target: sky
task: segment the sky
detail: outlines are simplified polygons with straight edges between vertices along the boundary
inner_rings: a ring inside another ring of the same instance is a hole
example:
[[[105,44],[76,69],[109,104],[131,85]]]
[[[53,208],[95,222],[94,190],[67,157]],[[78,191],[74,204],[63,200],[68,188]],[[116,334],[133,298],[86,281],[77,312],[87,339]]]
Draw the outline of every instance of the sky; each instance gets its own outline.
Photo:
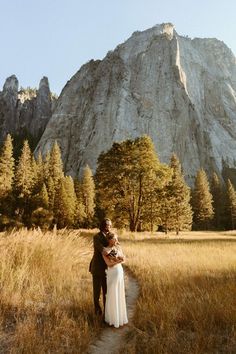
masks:
[[[115,0],[18,0],[0,0],[0,31],[1,35],[0,58],[0,91],[1,91],[6,78],[15,74],[19,81],[19,86],[26,87],[38,87],[40,80],[44,75],[48,77],[51,91],[59,95],[66,83],[79,69],[82,65],[92,59],[103,59],[107,52],[130,37],[134,31],[141,31],[165,22],[173,23],[178,34],[187,35],[191,38],[198,37],[221,39],[236,55],[236,0],[167,0]]]

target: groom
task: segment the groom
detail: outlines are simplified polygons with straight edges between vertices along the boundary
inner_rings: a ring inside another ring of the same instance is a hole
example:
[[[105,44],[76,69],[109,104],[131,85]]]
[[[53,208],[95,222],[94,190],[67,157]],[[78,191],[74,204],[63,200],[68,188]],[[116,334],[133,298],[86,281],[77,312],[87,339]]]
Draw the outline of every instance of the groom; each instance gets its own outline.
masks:
[[[107,290],[106,275],[105,271],[107,267],[102,255],[108,255],[104,248],[108,246],[108,241],[107,236],[108,236],[112,226],[112,223],[110,219],[106,218],[101,223],[100,228],[100,232],[94,236],[93,240],[94,252],[93,257],[90,263],[89,271],[92,273],[93,281],[93,294],[94,300],[95,314],[102,315],[102,310],[99,303],[100,294],[102,288],[103,298],[103,304],[105,309],[105,298]]]

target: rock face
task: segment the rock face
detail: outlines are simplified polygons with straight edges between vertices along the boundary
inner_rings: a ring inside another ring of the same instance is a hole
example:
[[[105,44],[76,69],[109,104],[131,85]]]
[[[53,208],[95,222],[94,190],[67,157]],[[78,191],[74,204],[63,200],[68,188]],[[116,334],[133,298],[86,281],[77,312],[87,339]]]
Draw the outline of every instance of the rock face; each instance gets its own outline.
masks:
[[[4,140],[7,133],[10,133],[14,136],[22,136],[23,139],[25,134],[27,138],[30,135],[38,141],[42,134],[52,114],[52,100],[48,80],[45,76],[41,79],[38,90],[30,89],[24,89],[19,91],[19,84],[15,75],[14,75],[6,79],[2,92],[0,92],[0,145]]]
[[[135,32],[127,41],[108,53],[102,61],[91,61],[86,64],[68,81],[59,98],[54,112],[37,147],[36,152],[40,149],[44,155],[56,139],[62,150],[62,155],[66,172],[73,176],[80,175],[86,163],[94,170],[100,153],[109,149],[113,142],[148,134],[153,140],[161,162],[169,162],[170,155],[175,152],[179,157],[190,185],[198,169],[202,167],[209,172],[213,170],[221,174],[224,167],[232,169],[236,168],[236,59],[230,49],[222,42],[216,39],[192,39],[178,35],[171,24],[166,23],[141,32]]]

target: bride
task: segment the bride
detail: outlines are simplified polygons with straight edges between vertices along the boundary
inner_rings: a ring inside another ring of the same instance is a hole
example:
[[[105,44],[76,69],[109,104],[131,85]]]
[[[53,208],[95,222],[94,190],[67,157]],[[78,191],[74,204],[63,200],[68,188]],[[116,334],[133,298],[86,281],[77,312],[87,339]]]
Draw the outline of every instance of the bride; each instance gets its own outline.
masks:
[[[106,273],[107,271],[107,289],[105,309],[105,322],[117,328],[123,325],[128,323],[126,304],[125,296],[124,275],[122,264],[120,264],[124,262],[124,256],[115,234],[111,233],[107,236],[109,244],[106,250],[108,254],[103,257],[108,267]]]

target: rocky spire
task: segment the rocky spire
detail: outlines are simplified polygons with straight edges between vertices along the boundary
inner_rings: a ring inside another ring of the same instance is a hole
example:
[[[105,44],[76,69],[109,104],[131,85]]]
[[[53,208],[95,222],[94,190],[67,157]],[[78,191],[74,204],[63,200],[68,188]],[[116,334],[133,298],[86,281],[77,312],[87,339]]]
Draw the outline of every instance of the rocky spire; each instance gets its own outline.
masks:
[[[3,88],[3,96],[8,97],[8,99],[10,99],[12,105],[15,106],[16,102],[17,102],[18,96],[19,83],[17,78],[15,75],[11,75],[13,76],[8,77],[5,82]]]

